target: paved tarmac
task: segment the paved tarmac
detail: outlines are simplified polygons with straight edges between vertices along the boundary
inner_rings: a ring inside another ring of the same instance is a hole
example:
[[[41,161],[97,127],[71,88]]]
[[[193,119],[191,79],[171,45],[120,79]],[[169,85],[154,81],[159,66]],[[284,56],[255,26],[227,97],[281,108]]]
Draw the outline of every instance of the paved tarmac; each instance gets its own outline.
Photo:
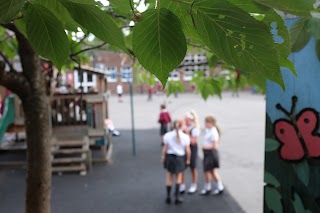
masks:
[[[262,212],[264,126],[265,114],[265,102],[263,96],[246,93],[241,93],[239,98],[233,98],[230,93],[225,93],[223,99],[212,98],[205,102],[197,95],[180,95],[178,99],[168,98],[168,107],[174,118],[182,117],[187,110],[194,109],[198,111],[201,120],[208,114],[215,114],[219,122],[223,132],[221,144],[221,152],[222,164],[221,173],[227,189],[223,196],[213,197],[202,197],[198,195],[185,196],[185,203],[181,206],[168,206],[164,204],[165,190],[164,186],[165,172],[159,162],[160,152],[157,118],[159,110],[159,104],[166,100],[164,97],[154,97],[153,102],[146,102],[146,96],[135,96],[135,120],[137,130],[136,137],[137,156],[133,157],[131,151],[131,126],[129,97],[125,95],[123,103],[118,103],[116,97],[110,97],[110,114],[117,128],[121,131],[122,135],[114,139],[114,161],[112,165],[96,165],[91,173],[84,177],[73,174],[58,176],[53,176],[52,213],[92,213],[109,212],[128,213],[143,212],[152,213],[179,212],[183,213],[196,212],[239,213],[243,212],[256,213]],[[25,171],[21,170],[0,170],[0,212],[20,213],[24,212],[24,191],[25,185],[24,181]],[[203,183],[203,178],[201,174],[199,188]]]
[[[193,195],[184,195],[185,203],[180,206],[170,205],[165,204],[165,171],[160,164],[160,147],[157,142],[158,130],[137,130],[137,145],[139,149],[136,157],[132,157],[130,139],[131,135],[129,130],[123,130],[120,137],[114,138],[114,161],[112,165],[96,165],[91,173],[83,177],[76,174],[64,174],[61,176],[55,175],[53,179],[52,208],[52,213],[100,213],[104,212],[117,213],[138,213],[142,212],[151,213],[168,213],[173,212],[180,213],[192,213],[196,212],[201,213],[209,212],[226,213],[242,213],[243,211],[229,193],[228,188],[222,196],[212,196],[204,197],[197,194]],[[0,206],[1,212],[7,213],[22,213],[24,205],[24,178],[25,172],[22,170],[2,170],[0,173]],[[201,175],[201,186],[203,182],[203,178]]]
[[[181,94],[178,98],[161,96],[154,96],[152,102],[147,102],[147,94],[143,95],[136,95],[134,99],[135,125],[137,129],[142,129],[159,128],[157,121],[160,103],[168,102],[168,108],[173,118],[183,118],[184,113],[192,109],[197,110],[203,129],[203,120],[206,115],[211,114],[216,116],[222,131],[220,151],[221,155],[221,175],[231,194],[245,211],[249,213],[258,213],[262,212],[263,206],[263,180],[264,158],[265,107],[265,97],[247,92],[241,92],[239,98],[235,97],[229,92],[224,92],[221,100],[218,97],[210,98],[206,101],[202,100],[200,96],[196,94]],[[117,97],[113,96],[109,99],[110,111],[110,116],[113,120],[116,126],[122,129],[131,129],[130,110],[130,101],[129,96],[124,95],[124,103],[117,103]],[[137,146],[138,154],[141,147]],[[201,136],[199,142],[202,143]]]

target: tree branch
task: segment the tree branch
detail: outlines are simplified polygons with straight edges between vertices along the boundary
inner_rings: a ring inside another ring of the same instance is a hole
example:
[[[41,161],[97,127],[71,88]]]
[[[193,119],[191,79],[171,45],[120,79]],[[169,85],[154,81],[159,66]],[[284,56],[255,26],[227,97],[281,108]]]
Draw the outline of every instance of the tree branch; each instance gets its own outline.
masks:
[[[30,86],[28,82],[24,76],[20,73],[16,72],[6,72],[5,69],[5,62],[1,61],[0,62],[0,85],[4,86],[5,87],[15,93],[21,98],[26,96],[30,91]]]
[[[12,39],[14,37],[12,35],[8,34],[7,35],[4,39],[0,40],[0,43],[2,43],[8,40],[8,39]]]
[[[105,12],[108,14],[114,17],[115,18],[120,18],[128,20],[128,17],[126,16],[117,14],[113,12]]]
[[[107,44],[107,42],[104,42],[100,44],[99,45],[83,49],[82,50],[75,53],[70,54],[70,57],[73,58],[78,55],[84,52],[100,48]]]
[[[0,51],[0,55],[8,66],[9,66],[11,72],[12,71],[16,71],[13,66],[12,64],[6,56],[2,51]]]
[[[200,48],[209,52],[211,52],[213,51],[203,46],[190,43],[189,41],[188,44],[189,45],[193,47]]]

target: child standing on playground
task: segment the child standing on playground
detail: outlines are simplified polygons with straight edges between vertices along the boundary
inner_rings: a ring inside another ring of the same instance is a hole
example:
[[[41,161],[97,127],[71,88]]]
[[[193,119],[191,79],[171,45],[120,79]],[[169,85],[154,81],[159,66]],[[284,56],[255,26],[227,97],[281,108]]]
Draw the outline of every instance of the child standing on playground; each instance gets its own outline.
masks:
[[[160,107],[161,110],[160,113],[158,121],[160,124],[160,131],[161,143],[163,143],[163,136],[168,132],[168,128],[171,121],[171,117],[169,113],[166,108],[166,105],[164,104],[163,103]]]
[[[213,195],[217,195],[222,193],[224,189],[220,175],[219,175],[217,170],[219,167],[219,155],[218,150],[219,146],[220,130],[217,124],[216,119],[214,116],[207,116],[205,119],[206,135],[205,133],[203,149],[204,157],[203,164],[205,176],[205,185],[203,189],[200,194],[203,195],[209,195],[212,189],[211,184],[212,176],[216,184],[216,186],[212,193]]]
[[[184,132],[189,136],[190,140],[191,159],[190,160],[190,169],[192,178],[192,182],[190,187],[188,191],[189,194],[194,194],[197,190],[197,186],[198,176],[197,165],[198,151],[197,140],[200,134],[200,129],[197,112],[193,111],[191,111],[186,113],[185,118],[185,125]],[[180,186],[180,193],[184,193],[186,188],[185,185],[185,177],[184,172],[182,178],[182,183]]]
[[[183,133],[181,129],[183,125],[182,121],[176,120],[173,124],[173,130],[165,134],[163,142],[164,143],[162,151],[161,161],[164,165],[167,170],[166,187],[167,194],[166,203],[169,204],[171,203],[171,191],[173,179],[175,175],[175,204],[181,204],[183,201],[180,195],[179,189],[182,182],[182,174],[185,169],[186,165],[190,165],[190,140],[189,136]]]

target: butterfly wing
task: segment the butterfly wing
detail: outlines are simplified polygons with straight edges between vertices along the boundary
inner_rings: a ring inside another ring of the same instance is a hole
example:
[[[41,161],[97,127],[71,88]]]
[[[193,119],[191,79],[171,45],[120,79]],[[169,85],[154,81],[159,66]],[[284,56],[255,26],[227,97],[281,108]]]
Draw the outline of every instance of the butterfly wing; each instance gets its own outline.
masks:
[[[310,156],[313,157],[320,157],[320,138],[319,134],[316,133],[319,123],[319,117],[316,115],[318,114],[315,110],[311,109],[306,109],[302,111],[298,117],[297,124],[298,127],[304,141],[308,150]]]
[[[283,144],[281,148],[280,153],[281,157],[286,160],[299,160],[303,158],[305,154],[302,146],[297,133],[293,125],[286,120],[277,120],[274,125],[274,129],[275,135],[279,142]]]

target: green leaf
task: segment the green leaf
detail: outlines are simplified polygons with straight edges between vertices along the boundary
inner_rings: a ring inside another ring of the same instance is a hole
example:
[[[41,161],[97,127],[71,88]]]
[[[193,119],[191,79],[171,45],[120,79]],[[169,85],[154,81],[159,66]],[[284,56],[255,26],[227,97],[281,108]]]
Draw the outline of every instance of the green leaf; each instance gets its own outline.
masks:
[[[27,37],[26,30],[26,21],[25,17],[22,17],[22,18],[15,20],[14,23],[15,25],[22,34],[26,37]]]
[[[115,12],[118,14],[126,16],[131,16],[133,15],[132,10],[130,5],[130,1],[131,1],[132,6],[134,6],[133,0],[114,0],[109,0],[110,3]]]
[[[223,61],[249,73],[259,73],[260,76],[267,78],[279,84],[284,89],[285,87],[281,72],[277,53],[273,47],[274,41],[268,26],[264,23],[255,19],[246,12],[227,1],[223,0],[217,0],[213,1],[209,0],[196,0],[193,6],[193,12],[198,33],[206,45]]]
[[[212,55],[209,59],[208,61],[208,65],[212,68],[215,68],[216,67],[219,60],[219,59],[216,55]]]
[[[79,26],[72,18],[67,10],[59,1],[60,0],[34,0],[34,2],[36,2],[42,5],[48,9],[58,18],[61,23],[63,23],[65,29],[72,31],[77,31],[78,26]]]
[[[297,52],[304,48],[306,46],[310,39],[310,35],[307,31],[307,27],[306,26],[308,22],[309,19],[303,18],[294,23],[290,29],[290,33],[292,44],[292,50],[293,52]]]
[[[307,32],[316,39],[320,39],[320,19],[318,18],[310,18],[308,22],[307,23]]]
[[[320,40],[317,40],[316,43],[315,48],[316,54],[320,62]]]
[[[267,152],[271,152],[276,150],[280,147],[280,143],[277,141],[271,138],[267,138],[265,142],[265,151]]]
[[[293,167],[295,171],[297,176],[300,180],[305,186],[308,186],[310,178],[310,168],[308,162],[305,160],[302,161],[296,164],[293,164]]]
[[[34,3],[29,3],[24,14],[26,18],[26,30],[28,38],[33,47],[40,55],[53,61],[54,64],[60,69],[68,57],[69,51],[69,43],[68,38],[61,24],[51,11],[41,5]]]
[[[271,210],[275,213],[282,213],[283,211],[283,209],[281,201],[281,196],[279,192],[275,189],[269,186],[265,186],[264,195],[265,193],[265,200],[266,204],[270,210]]]
[[[183,84],[181,83],[183,82],[177,81],[168,81],[167,86],[167,96],[169,96],[173,94],[175,94],[179,92],[184,92],[185,89]]]
[[[278,188],[280,185],[279,181],[272,175],[268,172],[266,170],[264,173],[264,182],[273,186],[276,188]]]
[[[313,5],[315,4],[316,0],[254,0],[257,2],[267,6],[273,8],[280,10],[284,12],[300,16],[309,16],[310,14],[310,10],[314,9],[314,7]]]
[[[300,213],[306,213],[306,209],[305,209],[302,201],[300,196],[295,192],[294,195],[294,200],[292,202],[293,206],[295,210],[295,212]]]
[[[5,54],[9,59],[13,59],[17,54],[17,41],[15,40],[9,40],[5,42],[1,42],[0,45],[0,47],[1,51],[5,53]]]
[[[274,38],[275,42],[274,41],[273,48],[275,52],[277,52],[280,67],[285,67],[292,71],[293,75],[294,73],[297,77],[297,74],[295,70],[294,65],[288,58],[291,53],[291,48],[290,35],[287,26],[286,26],[283,18],[273,9],[257,3],[252,0],[230,0],[231,3],[251,14],[255,18],[263,22],[268,26],[270,31],[274,34]]]
[[[0,0],[0,23],[7,23],[11,21],[19,12],[22,8],[25,3],[25,0]]]
[[[170,72],[174,70],[181,62],[184,58],[187,50],[186,39],[181,28],[181,24],[178,18],[170,11],[164,8],[154,10],[148,10],[142,14],[142,21],[136,24],[133,33],[133,49],[136,57],[144,68],[152,73],[165,85],[167,81]]]
[[[186,36],[191,43],[200,45],[203,43],[200,38],[197,32],[193,22],[192,17],[189,12],[191,8],[190,5],[184,4],[170,0],[161,0],[160,3],[160,7],[162,8],[166,8],[173,12],[180,20],[182,25],[182,28]],[[187,0],[191,3],[193,1]]]
[[[59,0],[67,9],[74,20],[97,37],[102,40],[123,50],[127,53],[127,49],[125,45],[124,38],[122,31],[121,31],[113,20],[108,14],[104,12],[94,5],[92,5],[92,2],[87,0]]]
[[[200,93],[203,99],[206,100],[211,96],[218,95],[221,99],[221,95],[223,87],[223,83],[220,81],[216,79],[198,79],[200,80],[196,81],[196,88],[198,93]]]

